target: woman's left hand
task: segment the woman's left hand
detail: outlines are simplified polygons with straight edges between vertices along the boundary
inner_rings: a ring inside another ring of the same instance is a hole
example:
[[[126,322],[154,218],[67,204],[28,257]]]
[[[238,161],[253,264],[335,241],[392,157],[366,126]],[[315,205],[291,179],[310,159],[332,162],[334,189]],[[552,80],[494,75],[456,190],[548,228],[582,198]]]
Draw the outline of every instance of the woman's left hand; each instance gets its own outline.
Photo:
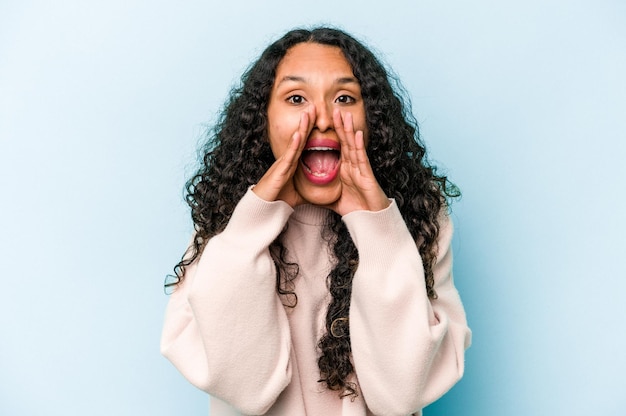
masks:
[[[342,114],[338,108],[333,113],[334,129],[340,141],[341,149],[341,156],[340,177],[342,184],[342,190],[340,198],[328,207],[342,216],[356,210],[378,211],[387,208],[390,203],[388,198],[378,183],[374,175],[366,153],[364,134],[361,130],[355,132],[353,122],[352,114],[348,112]]]

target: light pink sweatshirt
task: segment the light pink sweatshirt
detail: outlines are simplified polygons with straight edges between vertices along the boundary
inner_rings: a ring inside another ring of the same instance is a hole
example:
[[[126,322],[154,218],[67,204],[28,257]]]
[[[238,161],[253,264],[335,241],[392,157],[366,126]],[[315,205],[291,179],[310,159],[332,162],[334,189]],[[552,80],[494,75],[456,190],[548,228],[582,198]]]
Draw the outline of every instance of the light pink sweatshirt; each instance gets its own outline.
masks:
[[[421,409],[444,394],[461,378],[464,368],[464,352],[470,343],[471,335],[460,299],[452,281],[451,224],[447,216],[443,217],[439,241],[439,254],[434,271],[437,300],[428,300],[425,288],[422,262],[416,246],[394,202],[386,209],[378,212],[356,211],[342,217],[359,252],[359,264],[353,283],[349,323],[355,376],[359,394],[356,400],[338,398],[338,392],[328,390],[319,380],[317,342],[325,332],[324,321],[330,297],[326,281],[333,264],[328,244],[321,236],[321,229],[329,217],[326,209],[310,205],[299,206],[295,210],[282,201],[265,202],[249,190],[237,206],[225,230],[210,240],[199,260],[187,268],[184,281],[171,296],[166,313],[161,345],[162,352],[192,384],[211,394],[211,416],[241,415],[330,416],[400,415],[421,414]],[[268,247],[288,223],[283,242],[289,251],[290,259],[299,264],[299,276],[294,280],[298,301],[296,308],[285,308],[276,292],[276,271]]]

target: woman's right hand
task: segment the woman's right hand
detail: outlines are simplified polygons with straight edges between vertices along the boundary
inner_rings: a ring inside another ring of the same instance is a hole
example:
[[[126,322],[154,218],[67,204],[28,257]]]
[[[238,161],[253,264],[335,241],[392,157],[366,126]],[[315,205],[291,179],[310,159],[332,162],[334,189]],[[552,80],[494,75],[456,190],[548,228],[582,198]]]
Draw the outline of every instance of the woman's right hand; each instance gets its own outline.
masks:
[[[272,201],[281,200],[294,207],[305,202],[293,185],[293,176],[298,166],[301,154],[312,126],[310,126],[310,121],[313,117],[307,112],[303,112],[300,117],[298,129],[292,136],[285,152],[277,159],[263,176],[252,190],[257,196],[266,201]]]

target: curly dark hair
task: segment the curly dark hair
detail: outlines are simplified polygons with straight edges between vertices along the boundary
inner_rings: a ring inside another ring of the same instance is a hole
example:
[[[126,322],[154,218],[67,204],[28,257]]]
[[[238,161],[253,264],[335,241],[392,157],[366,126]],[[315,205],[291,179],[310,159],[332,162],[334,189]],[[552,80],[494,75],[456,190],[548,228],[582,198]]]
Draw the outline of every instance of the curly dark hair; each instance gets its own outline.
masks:
[[[423,262],[426,289],[429,297],[435,299],[433,269],[436,259],[439,216],[448,206],[449,200],[460,195],[459,189],[427,161],[425,147],[419,135],[417,123],[410,110],[410,102],[396,78],[392,76],[370,50],[347,33],[334,28],[318,27],[311,30],[302,29],[292,30],[270,45],[242,76],[241,85],[231,91],[230,97],[204,148],[202,164],[199,170],[186,184],[186,200],[190,207],[196,233],[193,242],[174,269],[175,276],[166,281],[166,287],[176,286],[184,277],[185,268],[197,259],[209,239],[224,230],[237,204],[251,185],[256,184],[275,161],[267,135],[267,109],[277,66],[290,48],[302,42],[311,42],[340,48],[359,82],[364,103],[369,137],[367,153],[377,180],[387,196],[394,199],[411,234],[417,243]],[[345,225],[338,214],[331,212],[331,223],[322,231],[336,260],[327,280],[331,298],[326,317],[326,332],[319,341],[320,356],[318,362],[322,382],[330,389],[338,391],[341,397],[357,395],[357,386],[348,380],[353,371],[349,326],[349,312],[353,276],[358,266],[359,255]],[[286,307],[294,307],[298,301],[291,283],[298,273],[298,265],[286,260],[287,252],[281,241],[282,234],[270,245],[270,252],[277,266],[276,289]]]

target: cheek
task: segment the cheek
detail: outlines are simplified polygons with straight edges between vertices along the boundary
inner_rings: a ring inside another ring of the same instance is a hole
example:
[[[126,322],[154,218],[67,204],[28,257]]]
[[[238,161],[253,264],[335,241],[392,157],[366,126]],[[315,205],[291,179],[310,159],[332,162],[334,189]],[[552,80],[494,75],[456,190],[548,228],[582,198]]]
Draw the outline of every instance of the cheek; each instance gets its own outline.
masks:
[[[280,136],[281,138],[283,128],[283,124],[280,119],[275,116],[275,112],[268,112],[268,121],[267,134],[271,149],[275,157],[278,158],[281,153]]]
[[[285,132],[286,128],[279,124],[271,124],[268,129],[268,136],[271,148],[275,158],[279,158],[284,152],[287,146],[287,140],[285,140]]]
[[[268,117],[268,135],[270,146],[275,157],[278,158],[282,155],[288,146],[291,137],[296,130],[297,132],[299,121],[299,114],[294,117],[284,115],[280,117]]]

